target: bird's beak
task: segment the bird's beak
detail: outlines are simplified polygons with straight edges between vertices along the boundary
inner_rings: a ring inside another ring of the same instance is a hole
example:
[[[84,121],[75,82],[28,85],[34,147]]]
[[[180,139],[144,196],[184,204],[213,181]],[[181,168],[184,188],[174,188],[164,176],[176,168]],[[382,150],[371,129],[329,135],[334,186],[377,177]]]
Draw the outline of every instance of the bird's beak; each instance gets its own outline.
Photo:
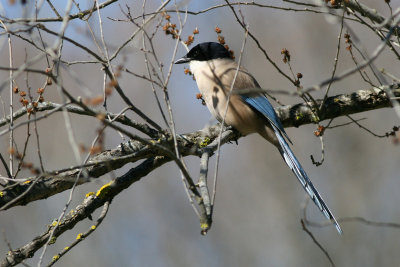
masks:
[[[190,59],[185,56],[175,61],[174,64],[181,64],[190,62]]]

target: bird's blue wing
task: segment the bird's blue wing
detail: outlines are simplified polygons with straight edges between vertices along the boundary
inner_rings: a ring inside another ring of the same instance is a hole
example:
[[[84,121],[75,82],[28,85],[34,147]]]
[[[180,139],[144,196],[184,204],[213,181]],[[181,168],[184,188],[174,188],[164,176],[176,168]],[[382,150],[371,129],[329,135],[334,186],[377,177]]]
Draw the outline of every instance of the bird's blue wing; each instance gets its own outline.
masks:
[[[292,143],[290,139],[286,133],[281,122],[278,117],[273,107],[269,101],[264,95],[260,95],[255,97],[251,97],[244,95],[240,95],[243,101],[249,105],[251,107],[259,112],[267,118],[270,123],[276,126],[277,129],[282,132],[289,141],[291,143]]]
[[[267,98],[263,95],[252,97],[241,95],[242,100],[246,103],[252,108],[256,110],[262,114],[270,123],[276,135],[280,145],[280,148],[278,148],[282,156],[286,163],[295,175],[305,190],[316,205],[325,216],[327,218],[333,222],[338,232],[342,233],[341,229],[335,218],[314,186],[299,162],[295,156],[289,145],[286,141],[283,135],[290,141],[280,121],[271,104]]]

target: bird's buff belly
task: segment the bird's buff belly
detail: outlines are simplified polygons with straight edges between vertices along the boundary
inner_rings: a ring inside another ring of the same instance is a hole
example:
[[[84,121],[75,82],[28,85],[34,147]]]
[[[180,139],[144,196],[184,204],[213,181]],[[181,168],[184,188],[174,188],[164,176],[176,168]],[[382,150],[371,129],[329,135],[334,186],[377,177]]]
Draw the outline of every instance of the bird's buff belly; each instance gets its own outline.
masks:
[[[231,95],[228,109],[226,109],[227,105],[227,97],[223,94],[206,94],[202,93],[204,101],[205,101],[208,108],[212,114],[217,120],[221,122],[223,121],[225,125],[233,126],[236,129],[243,135],[247,135],[251,133],[258,132],[259,125],[263,125],[264,121],[260,123],[260,118],[251,108],[246,105],[235,105],[238,101],[242,102],[239,96],[235,95]]]

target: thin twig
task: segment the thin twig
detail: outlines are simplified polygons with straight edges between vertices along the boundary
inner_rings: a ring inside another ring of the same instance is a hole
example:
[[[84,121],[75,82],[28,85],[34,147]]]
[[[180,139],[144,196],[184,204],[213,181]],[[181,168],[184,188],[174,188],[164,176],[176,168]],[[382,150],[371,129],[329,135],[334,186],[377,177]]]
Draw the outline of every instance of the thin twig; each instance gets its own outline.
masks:
[[[238,61],[238,66],[235,71],[235,72],[230,88],[229,92],[227,97],[225,110],[223,114],[223,118],[221,124],[221,129],[218,138],[218,145],[216,155],[214,178],[213,186],[213,190],[211,200],[211,204],[212,210],[214,206],[215,201],[216,191],[218,172],[219,165],[220,151],[221,141],[223,129],[223,127],[225,120],[226,115],[228,111],[230,99],[232,94],[233,89],[237,76],[239,72],[242,57],[248,34],[248,26],[246,26],[246,29]]]
[[[69,23],[68,17],[72,8],[73,4],[72,0],[69,0],[65,7],[65,12],[59,33],[58,38],[54,41],[52,54],[50,54],[55,62],[57,75],[59,73],[59,69],[60,63],[61,53],[63,46],[63,37],[65,33],[67,27]],[[64,116],[65,128],[69,141],[77,163],[81,162],[81,159],[78,146],[73,130],[72,125],[69,114],[64,107],[62,110],[63,118]],[[64,216],[66,211],[71,203],[74,190],[79,178],[79,174],[75,180],[74,184],[70,191],[69,197],[65,205],[63,210],[60,215],[58,221],[60,221]],[[62,85],[58,82],[56,82],[56,87],[62,100],[64,104],[67,102],[63,92]],[[42,262],[48,246],[48,242],[46,242],[40,255],[39,260],[37,266],[40,267]],[[50,241],[54,233],[54,229],[48,239]]]
[[[152,42],[151,38],[147,35],[147,33],[144,29],[142,32],[142,41],[143,51],[145,58],[145,64],[147,72],[150,82],[152,90],[154,96],[159,110],[164,122],[168,128],[170,126],[169,125],[163,110],[154,85],[158,83],[152,79],[149,63],[150,64],[146,47],[146,41],[145,36],[148,37],[149,42]],[[143,5],[143,13],[144,15],[145,2],[144,0]],[[145,19],[143,16],[143,20],[142,25],[146,24],[145,23]],[[163,87],[160,83],[159,86],[160,88],[164,88]],[[154,55],[155,54],[154,49],[154,47],[152,50]]]
[[[8,178],[12,178],[12,175],[4,158],[2,154],[0,152],[0,159],[6,171]]]
[[[87,232],[78,234],[77,238],[76,239],[73,243],[66,247],[60,252],[55,256],[54,256],[52,260],[47,266],[48,267],[52,266],[63,256],[70,251],[74,247],[86,238],[97,229],[107,215],[109,209],[110,201],[108,201],[104,203],[103,208],[95,224],[93,224]]]
[[[203,153],[200,160],[200,173],[198,181],[201,197],[205,208],[205,212],[204,216],[201,216],[201,224],[202,234],[205,235],[210,228],[211,227],[212,217],[212,208],[210,198],[210,196],[207,184],[208,167],[209,159],[211,153],[207,148]]]
[[[400,229],[400,223],[374,221],[366,219],[363,217],[357,216],[353,216],[355,217],[345,217],[337,218],[337,221],[341,223],[348,222],[356,222],[371,226],[378,227],[395,228]],[[331,222],[320,222],[310,221],[307,216],[307,207],[309,203],[309,198],[305,198],[305,202],[303,206],[303,216],[302,220],[305,225],[313,227],[322,227],[331,226]]]
[[[292,84],[296,85],[296,81],[291,78],[279,68],[277,64],[271,59],[267,52],[261,45],[258,39],[250,32],[249,32],[247,27],[244,23],[240,21],[240,19],[237,14],[230,2],[227,0],[224,1],[228,4],[228,5],[232,11],[236,19],[239,24],[248,35],[253,39],[257,46],[262,52],[266,58],[280,74],[290,81]]]
[[[125,42],[118,47],[118,48],[110,58],[110,60],[113,60],[120,52],[125,46],[129,44],[142,29],[142,28],[140,28],[134,32]],[[144,22],[142,26],[143,28],[154,19],[160,11],[164,9],[165,7],[171,0],[165,0],[156,11],[156,13],[152,15]]]
[[[345,116],[347,117],[360,128],[364,130],[372,135],[376,137],[383,138],[388,136],[385,135],[380,135],[373,132],[367,128],[363,126],[359,123],[358,122],[358,121],[354,119],[349,115]]]
[[[334,60],[334,64],[332,72],[331,79],[335,76],[336,71],[338,63],[339,56],[341,45],[341,39],[343,30],[344,22],[345,9],[343,9],[342,17],[341,20],[340,29],[338,37],[338,41],[337,45],[336,54]],[[332,81],[331,83],[329,83],[324,96],[323,101],[322,101],[320,106],[319,107],[319,112],[321,112],[329,93],[329,91],[332,85]]]
[[[323,137],[322,135],[320,136],[319,137],[321,145],[321,160],[319,161],[315,161],[313,155],[310,155],[310,156],[312,163],[318,167],[318,166],[322,165],[325,159],[325,149],[324,144]]]
[[[279,10],[283,11],[298,12],[304,12],[327,15],[338,16],[337,14],[330,12],[322,11],[309,8],[305,8],[299,9],[291,7],[276,6],[263,4],[254,2],[255,1],[247,2],[243,2],[237,1],[239,2],[230,3],[231,6],[241,5],[244,6],[253,6],[257,8],[261,7],[262,8],[267,8]],[[177,10],[171,9],[164,11],[167,12],[171,12],[186,13],[186,11],[188,15],[194,15],[194,16],[206,13],[213,10],[221,8],[227,7],[230,5],[228,4],[219,4],[204,9],[199,11],[181,10]],[[345,17],[346,19],[347,20],[359,22],[355,19],[350,17]],[[157,12],[151,12],[144,15],[147,16],[157,14]],[[142,16],[138,16],[133,19],[135,20],[137,19]],[[310,7],[318,7],[315,5],[310,5]],[[116,20],[119,21],[121,20]]]
[[[38,23],[43,22],[56,22],[63,21],[63,17],[59,17],[53,18],[55,17],[51,18],[37,18],[33,20],[29,18],[8,19],[6,22],[10,24],[17,23],[25,23],[34,22]],[[97,7],[95,5],[94,7],[86,10],[82,11],[76,13],[68,16],[68,20],[80,19],[84,19],[85,16],[94,12],[97,11]],[[118,1],[119,0],[108,0],[101,4],[100,5],[100,9],[102,9]]]
[[[10,104],[9,108],[10,118],[11,116],[9,127],[10,131],[9,140],[9,151],[12,152],[13,146],[14,137],[13,124],[12,113],[13,115],[13,100],[14,96],[13,87],[13,81],[14,77],[13,70],[13,57],[12,48],[11,37],[7,27],[6,26],[3,22],[4,21],[0,20],[1,25],[3,26],[7,33],[8,44],[9,54],[9,90]],[[14,176],[13,175],[13,153],[9,153],[9,171],[11,175],[10,177]]]
[[[335,267],[335,265],[332,259],[326,249],[320,244],[311,231],[309,231],[304,222],[302,218],[301,221],[302,228],[310,237],[313,241],[325,255],[329,261],[331,265],[331,266]]]
[[[30,192],[34,187],[37,182],[44,177],[39,176],[32,181],[30,180],[28,181],[31,181],[29,187],[22,193],[18,195],[19,196],[15,198],[10,201],[1,207],[0,206],[0,211],[6,210],[7,209],[15,203],[17,202]]]
[[[184,166],[186,172],[188,172],[185,162],[179,150],[176,134],[175,123],[172,110],[171,103],[169,97],[168,88],[167,88],[172,72],[179,43],[180,43],[180,38],[177,38],[175,44],[167,76],[164,82],[163,86],[164,100],[166,104],[169,116],[169,124],[173,139],[175,152],[176,156],[181,162],[182,166]],[[188,198],[197,216],[200,218],[200,213],[196,207],[193,202],[193,197],[189,194],[188,189],[190,189],[195,196],[199,197],[200,193],[198,191],[196,187],[187,186],[185,182],[183,182]],[[184,176],[182,170],[180,170],[182,179],[182,182],[185,178],[188,185],[195,184],[190,176]],[[186,14],[183,23],[181,19],[180,14],[178,14],[178,19],[180,24],[180,28],[179,32],[181,33],[183,29],[186,22],[187,14]],[[174,1],[174,4],[177,10],[176,0]]]

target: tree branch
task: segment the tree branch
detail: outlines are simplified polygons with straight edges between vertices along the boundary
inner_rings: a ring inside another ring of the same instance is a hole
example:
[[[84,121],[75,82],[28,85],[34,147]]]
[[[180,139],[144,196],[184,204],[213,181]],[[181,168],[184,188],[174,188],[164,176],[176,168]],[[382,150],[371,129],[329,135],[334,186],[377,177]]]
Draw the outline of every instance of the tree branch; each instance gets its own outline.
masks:
[[[133,183],[145,176],[154,169],[159,167],[170,160],[164,157],[155,157],[146,160],[138,166],[128,171],[128,172],[102,187],[94,194],[90,195],[79,205],[62,220],[58,225],[54,224],[50,225],[47,230],[20,248],[8,252],[7,256],[0,262],[0,267],[10,266],[14,266],[26,259],[33,257],[34,253],[43,246],[45,245],[54,227],[56,227],[52,236],[56,238],[68,230],[73,228],[77,223],[87,218],[97,209],[102,206],[107,202],[111,202],[112,199],[122,191],[127,188]]]
[[[133,163],[143,159],[156,157],[160,155],[159,151],[138,141],[129,141],[112,150],[105,151],[93,157],[86,165],[68,169],[56,171],[42,175],[38,178],[32,178],[31,180],[37,179],[37,181],[33,186],[26,182],[16,183],[7,187],[1,191],[0,204],[0,209],[8,209],[14,206],[25,205],[33,201],[46,198],[71,188],[81,168],[86,167],[89,178],[97,178],[107,173],[111,170],[116,170],[128,163]],[[330,119],[351,114],[364,112],[370,110],[391,107],[390,99],[383,90],[376,89],[370,89],[368,90],[360,90],[350,94],[345,94],[328,97],[324,105],[324,113],[320,115],[320,120]],[[204,148],[218,137],[219,129],[219,125],[215,125],[202,130],[182,135],[177,138],[178,142],[178,146],[183,156],[194,155],[201,157]],[[315,116],[310,107],[315,108],[319,107],[312,104],[300,103],[295,105],[290,105],[276,108],[277,113],[285,127],[298,127],[305,124],[317,123]],[[228,129],[223,135],[227,137],[221,143],[225,143],[239,138],[238,133]],[[173,150],[173,143],[171,138],[165,138],[155,141],[160,145]],[[86,183],[90,181],[82,176],[79,180],[78,184]],[[19,196],[28,189],[30,188],[28,193],[27,193],[17,201],[13,200]],[[400,90],[396,88],[393,92],[395,96],[400,96]],[[315,105],[320,105],[323,100],[317,100]],[[216,147],[212,146],[210,151],[215,151]],[[165,162],[172,160],[168,158],[164,158]],[[12,200],[15,203],[9,204]]]
[[[353,0],[349,0],[347,1],[343,1],[346,3],[342,3],[342,8],[346,7],[351,9],[359,13],[360,13],[361,16],[369,18],[372,21],[378,24],[380,24],[384,23],[383,27],[389,30],[391,27],[391,20],[386,19],[385,17],[380,14],[377,10],[369,7],[364,4],[360,3],[359,1]],[[394,35],[398,36],[399,34],[399,29],[400,28],[396,27],[394,33]]]
[[[97,5],[94,5],[93,8],[88,9],[78,13],[74,14],[68,16],[68,20],[80,19],[85,20],[85,16],[89,15],[90,16],[99,9],[102,9],[113,3],[119,1],[117,0],[108,0],[103,3],[99,4],[99,8],[97,8]],[[5,22],[10,24],[17,23],[29,23],[33,21],[34,22],[60,22],[64,19],[61,17],[57,17],[53,18],[39,18],[32,20],[32,18],[28,18],[10,19],[5,20]]]
[[[3,189],[0,195],[0,209],[8,209],[14,206],[25,205],[33,201],[47,198],[55,194],[62,192],[71,188],[82,167],[87,167],[87,176],[91,178],[97,178],[109,172],[120,168],[128,163],[133,163],[139,160],[159,156],[160,152],[156,149],[138,141],[128,141],[115,149],[102,152],[90,159],[86,165],[52,172],[43,174],[37,178],[30,179],[38,181],[32,186],[30,181],[27,181],[13,184]],[[203,130],[184,135],[178,136],[178,146],[183,156],[194,155],[201,155],[201,147],[217,138],[220,127],[216,125]],[[172,150],[174,145],[172,140],[169,137],[155,141],[160,145]],[[227,129],[226,131],[229,137],[224,139],[223,144],[238,137],[237,133]],[[81,174],[77,184],[82,184],[90,181]],[[19,196],[29,188],[29,192],[19,199],[11,204],[8,204]],[[169,157],[166,161],[172,161]],[[215,150],[216,146],[211,148]]]
[[[389,107],[391,107],[390,99],[383,90],[370,88],[369,90],[361,90],[348,94],[344,94],[328,97],[325,103],[322,107],[323,112],[320,116],[320,121],[334,118],[351,114],[365,112],[371,110]],[[305,124],[318,123],[314,114],[310,107],[315,108],[313,103],[302,103],[294,105],[290,105],[276,108],[276,111],[284,126],[285,127],[298,127]],[[396,97],[400,96],[400,92],[399,88],[391,91]],[[322,104],[322,100],[316,100],[316,104],[318,105]]]

